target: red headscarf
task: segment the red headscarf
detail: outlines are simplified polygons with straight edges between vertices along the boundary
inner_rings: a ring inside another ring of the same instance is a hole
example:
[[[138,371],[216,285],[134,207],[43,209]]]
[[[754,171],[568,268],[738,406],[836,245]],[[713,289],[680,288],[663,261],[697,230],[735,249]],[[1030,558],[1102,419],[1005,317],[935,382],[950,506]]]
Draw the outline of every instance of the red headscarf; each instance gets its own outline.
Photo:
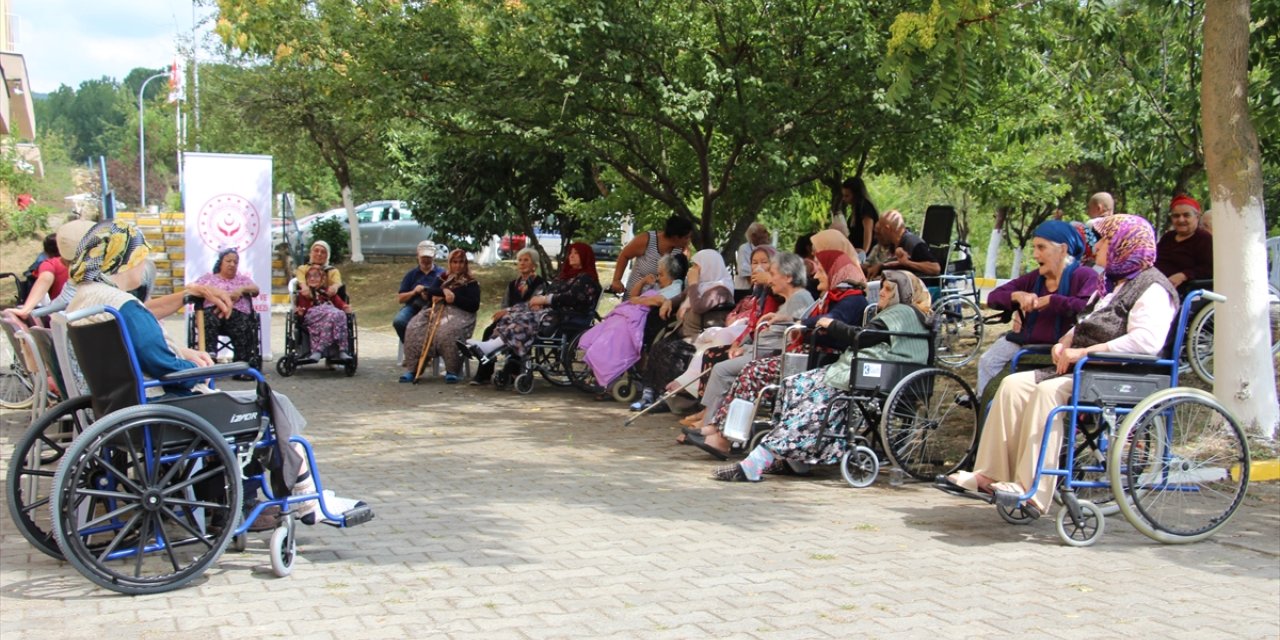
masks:
[[[1170,209],[1179,205],[1188,205],[1194,208],[1198,213],[1202,213],[1202,207],[1198,201],[1185,194],[1180,194],[1173,198],[1170,204]]]
[[[596,269],[594,252],[588,244],[577,242],[571,243],[561,266],[560,279],[566,281],[571,280],[579,275],[584,273],[590,276],[593,281],[599,283],[599,277]],[[571,266],[568,257],[572,252],[577,252],[582,266],[576,269]]]

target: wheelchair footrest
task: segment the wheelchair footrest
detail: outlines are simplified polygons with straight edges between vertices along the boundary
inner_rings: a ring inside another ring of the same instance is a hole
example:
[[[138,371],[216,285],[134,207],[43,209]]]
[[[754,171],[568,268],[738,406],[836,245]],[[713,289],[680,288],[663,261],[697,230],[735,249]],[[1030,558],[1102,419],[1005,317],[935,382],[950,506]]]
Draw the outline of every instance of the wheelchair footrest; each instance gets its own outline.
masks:
[[[374,513],[372,509],[369,505],[362,505],[355,508],[348,510],[343,513],[343,519],[346,527],[352,527],[369,521],[374,518]]]

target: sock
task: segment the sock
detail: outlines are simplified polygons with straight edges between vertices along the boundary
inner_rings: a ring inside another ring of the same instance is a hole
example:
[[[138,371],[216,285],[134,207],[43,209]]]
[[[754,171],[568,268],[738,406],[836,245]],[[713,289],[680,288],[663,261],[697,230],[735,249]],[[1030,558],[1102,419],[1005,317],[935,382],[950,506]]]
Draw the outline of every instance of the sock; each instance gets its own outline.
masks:
[[[772,452],[762,445],[755,448],[748,456],[739,463],[748,479],[755,481],[760,481],[764,469],[769,467],[776,457]]]
[[[505,344],[501,338],[493,338],[489,340],[476,343],[481,352],[487,355],[500,348]]]
[[[645,404],[650,404],[654,401],[655,397],[655,392],[653,388],[645,387],[642,392],[641,401]]]

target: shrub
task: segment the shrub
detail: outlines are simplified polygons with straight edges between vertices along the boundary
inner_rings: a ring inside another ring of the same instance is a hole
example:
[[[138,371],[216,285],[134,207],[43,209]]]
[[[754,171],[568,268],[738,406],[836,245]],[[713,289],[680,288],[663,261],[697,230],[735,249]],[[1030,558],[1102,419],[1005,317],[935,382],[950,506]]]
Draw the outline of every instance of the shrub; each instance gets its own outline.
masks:
[[[337,219],[325,219],[312,226],[308,246],[318,240],[323,240],[329,244],[331,251],[330,262],[337,264],[344,260],[348,249],[349,233]]]

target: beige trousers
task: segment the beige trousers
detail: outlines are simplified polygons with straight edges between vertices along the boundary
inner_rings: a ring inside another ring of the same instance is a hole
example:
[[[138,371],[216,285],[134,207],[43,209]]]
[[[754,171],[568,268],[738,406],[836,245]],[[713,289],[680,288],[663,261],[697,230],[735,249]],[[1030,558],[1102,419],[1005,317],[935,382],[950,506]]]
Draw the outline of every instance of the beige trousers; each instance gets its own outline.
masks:
[[[1016,486],[996,486],[995,489],[1014,490],[1023,493],[1033,482],[1047,417],[1053,408],[1066,404],[1071,397],[1072,381],[1071,376],[1060,376],[1036,384],[1034,370],[1008,376],[1001,383],[982,432],[975,463],[974,474],[980,474],[998,483],[1008,483]],[[1054,418],[1045,453],[1045,468],[1057,468],[1062,440],[1062,417]],[[1057,477],[1042,476],[1031,500],[1042,513],[1048,513]],[[971,474],[958,474],[961,485],[972,490],[977,488]]]

